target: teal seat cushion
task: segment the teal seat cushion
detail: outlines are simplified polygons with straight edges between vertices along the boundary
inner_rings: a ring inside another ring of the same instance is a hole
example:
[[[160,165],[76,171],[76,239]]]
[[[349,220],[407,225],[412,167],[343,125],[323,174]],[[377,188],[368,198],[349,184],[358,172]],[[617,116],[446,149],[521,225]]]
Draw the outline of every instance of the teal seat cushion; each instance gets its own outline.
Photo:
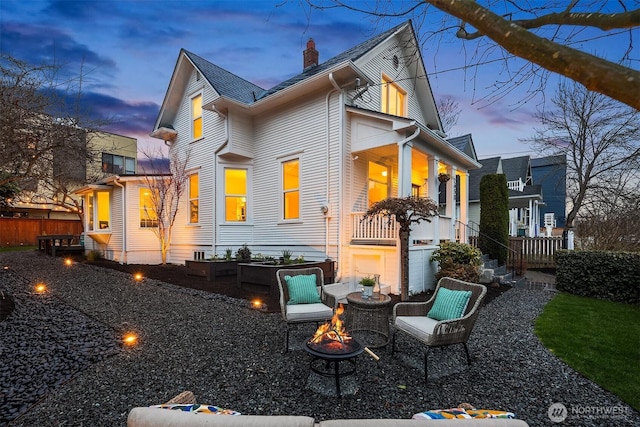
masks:
[[[284,276],[289,293],[289,300],[286,305],[322,303],[317,290],[316,281],[316,274],[309,275]]]
[[[443,321],[462,317],[472,293],[471,291],[458,291],[445,288],[440,288],[437,294],[433,305],[427,316],[433,319]]]

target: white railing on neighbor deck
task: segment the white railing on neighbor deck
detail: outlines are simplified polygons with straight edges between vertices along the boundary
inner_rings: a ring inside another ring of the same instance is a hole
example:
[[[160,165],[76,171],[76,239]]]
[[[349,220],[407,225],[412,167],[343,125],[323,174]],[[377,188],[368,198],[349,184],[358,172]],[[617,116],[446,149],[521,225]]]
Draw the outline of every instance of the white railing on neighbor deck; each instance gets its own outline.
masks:
[[[522,192],[524,188],[524,184],[521,179],[517,179],[519,180],[512,181],[508,181],[507,183],[508,189],[509,189]]]
[[[363,220],[364,212],[351,212],[352,224],[352,240],[363,240],[380,241],[387,240],[391,241],[398,239],[398,225],[393,216],[390,220],[388,217],[380,215]]]

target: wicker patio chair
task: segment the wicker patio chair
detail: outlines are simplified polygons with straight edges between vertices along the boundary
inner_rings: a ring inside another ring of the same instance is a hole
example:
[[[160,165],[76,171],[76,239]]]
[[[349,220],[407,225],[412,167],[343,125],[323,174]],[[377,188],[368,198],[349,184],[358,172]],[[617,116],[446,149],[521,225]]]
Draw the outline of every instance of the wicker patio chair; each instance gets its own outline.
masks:
[[[404,333],[423,343],[426,347],[424,355],[425,382],[428,378],[427,361],[430,348],[459,344],[463,345],[466,353],[467,363],[470,364],[470,358],[467,341],[471,333],[479,313],[479,309],[487,291],[485,286],[446,277],[440,279],[432,297],[427,302],[406,302],[396,304],[393,310],[393,320],[394,330],[392,344],[392,354],[396,352],[396,336],[398,332]],[[472,293],[462,317],[449,320],[439,321],[426,316],[433,306],[437,293],[442,288],[457,291],[471,291]]]
[[[324,292],[324,278],[322,269],[318,267],[309,267],[311,268],[293,269],[281,269],[276,272],[280,295],[280,302],[281,312],[286,325],[285,351],[289,350],[289,339],[290,327],[292,324],[325,322],[331,319],[333,315],[333,309],[335,305],[335,297],[329,294]],[[316,274],[316,284],[322,303],[315,303],[288,305],[287,303],[290,299],[289,290],[284,276],[309,275]]]

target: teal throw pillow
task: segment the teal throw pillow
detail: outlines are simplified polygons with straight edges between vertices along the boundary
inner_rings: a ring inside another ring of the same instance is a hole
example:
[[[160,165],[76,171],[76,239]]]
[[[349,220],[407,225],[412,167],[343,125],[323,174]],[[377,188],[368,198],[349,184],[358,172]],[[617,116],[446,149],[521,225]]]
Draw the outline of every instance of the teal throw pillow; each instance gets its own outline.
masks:
[[[444,288],[440,288],[437,294],[433,305],[427,316],[433,319],[441,321],[445,320],[449,320],[462,317],[472,293],[471,291],[457,291]]]
[[[289,300],[286,305],[317,303],[322,303],[316,287],[316,274],[312,274],[308,275],[285,276],[286,285],[287,285],[289,293]]]

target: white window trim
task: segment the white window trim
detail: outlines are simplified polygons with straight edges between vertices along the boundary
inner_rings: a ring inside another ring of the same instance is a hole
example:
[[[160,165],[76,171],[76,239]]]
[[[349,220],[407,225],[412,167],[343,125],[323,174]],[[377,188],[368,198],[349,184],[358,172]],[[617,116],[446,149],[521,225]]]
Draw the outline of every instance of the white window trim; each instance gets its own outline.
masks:
[[[216,173],[217,177],[216,215],[218,219],[218,226],[242,227],[249,226],[253,226],[253,207],[254,203],[253,192],[253,163],[234,163],[221,161],[218,158],[217,171]],[[247,169],[247,192],[246,222],[234,221],[226,222],[225,187],[225,169]]]
[[[140,195],[140,191],[145,189],[149,191],[151,191],[151,190],[148,186],[144,185],[143,186],[139,186],[137,187],[138,197],[138,221],[137,225],[139,230],[153,230],[158,228],[158,226],[147,226],[145,227],[141,226],[142,219],[141,212],[142,212],[141,205],[142,200],[141,199]]]
[[[200,226],[201,210],[201,178],[198,167],[198,171],[194,172],[188,172],[187,187],[188,185],[187,192],[187,222],[186,226]],[[198,198],[191,198],[190,194],[191,192],[191,182],[190,177],[197,174],[198,178]],[[190,213],[191,203],[192,200],[198,200],[198,222],[191,222],[191,217]]]
[[[391,113],[387,110],[386,113],[382,107],[382,91],[387,89],[387,104],[388,102],[388,96],[389,98],[388,88],[385,88],[385,83],[382,83],[381,87],[380,100],[381,111],[386,114],[395,115],[401,117],[408,117],[408,92],[398,83],[392,78],[385,73],[381,73],[381,82],[385,82],[396,87],[404,96],[403,99],[403,106],[402,104],[403,115]]]
[[[230,225],[243,225],[249,222],[249,209],[252,204],[249,197],[250,179],[250,171],[248,166],[244,165],[236,165],[228,164],[223,166],[223,195],[222,193],[223,201],[223,223]],[[225,190],[226,184],[225,180],[226,176],[225,171],[230,169],[233,170],[246,170],[246,192],[245,196],[246,200],[245,209],[245,221],[227,221],[226,216],[226,199],[227,195]]]
[[[106,190],[98,190],[93,192],[93,228],[92,233],[103,233],[108,234],[112,233],[112,223],[113,219],[111,214],[112,212],[112,191]],[[100,228],[99,220],[98,215],[98,199],[97,194],[104,192],[108,194],[109,206],[109,210],[108,227],[104,228]]]
[[[294,153],[285,156],[278,157],[279,163],[279,181],[278,196],[279,224],[284,224],[303,223],[302,215],[303,211],[302,206],[303,206],[302,199],[302,170],[303,160],[302,151]],[[284,216],[284,181],[283,168],[285,163],[294,160],[298,160],[299,164],[299,174],[298,179],[299,183],[298,187],[299,199],[299,218],[285,219]]]
[[[202,107],[204,104],[204,99],[203,90],[199,90],[199,91],[192,93],[189,98],[189,120],[190,138],[191,142],[202,140],[204,137],[204,110]],[[193,131],[194,127],[194,121],[196,118],[193,113],[193,99],[199,96],[201,97],[201,115],[199,116],[201,120],[202,131],[202,135],[198,138],[194,137]]]

